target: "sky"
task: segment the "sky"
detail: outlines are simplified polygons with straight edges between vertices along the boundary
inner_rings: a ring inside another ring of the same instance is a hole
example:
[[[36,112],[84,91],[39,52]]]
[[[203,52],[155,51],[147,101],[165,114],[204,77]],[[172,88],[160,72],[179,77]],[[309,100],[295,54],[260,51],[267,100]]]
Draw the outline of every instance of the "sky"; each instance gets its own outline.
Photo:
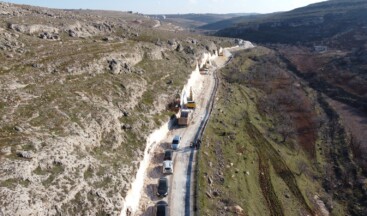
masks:
[[[2,0],[10,3],[25,4],[52,8],[73,9],[100,9],[107,10],[130,11],[138,12],[146,14],[179,14],[188,13],[250,13],[254,12],[259,13],[268,13],[280,11],[286,11],[313,3],[320,2],[323,0]]]

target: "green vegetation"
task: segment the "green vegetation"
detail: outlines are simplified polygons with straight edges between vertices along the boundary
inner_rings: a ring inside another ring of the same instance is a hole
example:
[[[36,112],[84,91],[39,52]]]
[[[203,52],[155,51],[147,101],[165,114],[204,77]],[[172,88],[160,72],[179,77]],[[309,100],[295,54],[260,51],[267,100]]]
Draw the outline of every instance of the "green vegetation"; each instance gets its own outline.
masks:
[[[45,187],[49,187],[50,185],[54,183],[54,181],[60,173],[62,173],[64,170],[63,166],[60,164],[54,164],[54,166],[49,170],[47,170],[47,172],[49,175],[49,177],[44,181],[42,183]]]
[[[46,170],[42,170],[40,166],[38,166],[33,172],[34,174],[39,175],[46,175],[48,172]]]
[[[316,127],[312,121],[305,121],[305,119],[316,119],[309,103],[318,99],[309,88],[289,89],[294,81],[292,76],[287,76],[288,71],[274,53],[266,49],[259,47],[250,51],[246,51],[236,54],[234,60],[219,73],[223,79],[217,94],[219,98],[216,104],[206,131],[204,135],[203,146],[199,156],[199,206],[201,215],[212,215],[218,212],[223,212],[226,206],[240,205],[244,210],[245,215],[295,215],[301,213],[316,214],[320,209],[315,203],[314,196],[328,197],[322,180],[327,174],[322,167],[316,164],[325,162],[326,156],[316,149],[316,143],[320,143],[322,138],[317,135],[301,130],[307,123],[308,127]],[[341,202],[335,200],[333,215],[343,215],[346,208]],[[287,99],[281,96],[283,91],[287,92]],[[331,203],[324,199],[328,208]],[[301,104],[291,98],[297,97]],[[325,142],[323,148],[328,148]],[[284,118],[284,112],[288,117]]]
[[[27,180],[13,179],[8,179],[4,181],[0,181],[0,187],[5,187],[11,189],[16,189],[14,188],[18,185],[24,186],[22,187],[26,187],[31,183]]]
[[[112,181],[110,177],[104,177],[102,181],[94,183],[94,184],[96,188],[106,188],[110,186],[111,186]]]

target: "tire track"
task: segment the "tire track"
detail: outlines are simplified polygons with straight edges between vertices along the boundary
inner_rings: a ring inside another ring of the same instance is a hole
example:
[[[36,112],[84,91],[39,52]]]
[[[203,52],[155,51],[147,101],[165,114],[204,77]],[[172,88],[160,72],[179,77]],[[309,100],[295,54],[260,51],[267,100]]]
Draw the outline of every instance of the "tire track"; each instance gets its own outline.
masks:
[[[275,216],[283,216],[284,214],[283,206],[282,205],[276,194],[273,186],[271,180],[269,169],[268,161],[264,161],[258,151],[259,163],[259,181],[262,192],[265,199],[270,212],[270,215]]]
[[[255,146],[258,148],[259,160],[263,160],[264,158],[270,160],[275,171],[278,176],[281,177],[288,187],[293,194],[303,206],[303,208],[307,211],[312,215],[315,215],[315,210],[310,207],[307,202],[299,188],[297,184],[297,180],[293,173],[282,158],[280,154],[274,148],[266,139],[256,127],[250,124],[247,124],[246,130],[253,141]],[[273,213],[272,215],[284,215],[282,214],[278,214],[279,211],[283,211],[280,203],[277,197],[272,195],[270,190],[270,197],[269,194],[264,194],[265,199],[266,199],[268,204],[270,204],[269,210]],[[269,175],[269,170],[266,172],[264,172],[264,175]],[[263,179],[265,181],[270,181],[270,175],[269,180]],[[249,118],[245,121],[249,122]],[[267,184],[265,183],[260,183],[261,184]],[[279,208],[275,210],[275,208]],[[265,162],[258,162],[261,163]]]

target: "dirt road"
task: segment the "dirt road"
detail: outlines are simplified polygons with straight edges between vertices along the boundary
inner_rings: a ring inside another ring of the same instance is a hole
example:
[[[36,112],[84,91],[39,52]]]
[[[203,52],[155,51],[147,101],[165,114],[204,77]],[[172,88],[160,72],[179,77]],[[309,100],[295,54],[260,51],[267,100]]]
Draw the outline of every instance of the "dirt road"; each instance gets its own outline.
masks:
[[[190,148],[190,143],[194,140],[203,119],[207,111],[206,109],[209,99],[214,87],[215,81],[213,75],[200,75],[200,76],[192,87],[197,106],[193,114],[193,119],[188,127],[177,128],[172,128],[166,138],[156,147],[150,164],[147,171],[142,197],[140,201],[140,212],[137,212],[137,215],[152,215],[154,210],[154,205],[159,199],[155,194],[158,179],[163,176],[162,171],[162,163],[164,150],[169,148],[174,135],[180,135],[182,138],[179,150],[174,151],[174,171],[173,175],[167,176],[169,181],[169,196],[165,199],[169,205],[171,215],[192,215],[192,206],[193,204],[191,182],[194,175],[194,167],[193,160],[195,152],[194,148]],[[218,57],[216,62],[218,66],[224,65],[226,61],[227,57]],[[212,74],[217,67],[214,67],[210,70],[210,74]],[[190,191],[189,194],[185,192]]]
[[[140,201],[139,209],[135,215],[144,215],[146,216],[154,214],[154,204],[161,199],[156,196],[156,190],[158,179],[164,175],[162,172],[162,166],[164,150],[171,148],[170,144],[175,135],[180,135],[182,138],[180,148],[174,152],[174,170],[173,174],[167,176],[169,184],[169,196],[163,199],[169,204],[170,215],[181,216],[194,215],[193,208],[194,201],[193,196],[193,182],[195,166],[195,159],[196,150],[190,147],[190,143],[195,140],[204,119],[209,111],[207,108],[215,86],[214,72],[225,65],[231,54],[227,49],[224,56],[216,58],[213,62],[213,66],[210,70],[208,75],[200,75],[191,86],[193,91],[197,106],[193,114],[193,118],[188,127],[175,127],[171,128],[167,136],[155,149],[144,180],[144,187]]]

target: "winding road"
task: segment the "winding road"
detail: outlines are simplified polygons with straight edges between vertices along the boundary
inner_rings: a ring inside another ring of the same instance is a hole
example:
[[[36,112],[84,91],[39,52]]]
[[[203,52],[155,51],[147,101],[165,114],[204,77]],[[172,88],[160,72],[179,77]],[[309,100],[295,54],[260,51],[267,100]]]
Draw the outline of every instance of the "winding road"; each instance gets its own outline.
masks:
[[[193,114],[193,118],[188,127],[175,128],[171,128],[167,136],[154,150],[151,161],[147,170],[147,174],[144,181],[144,187],[140,202],[139,211],[134,215],[141,215],[146,216],[154,214],[154,206],[156,202],[160,200],[155,194],[158,179],[163,176],[162,171],[163,153],[165,149],[169,149],[171,141],[175,135],[180,135],[182,138],[179,150],[174,151],[174,170],[173,174],[167,176],[169,184],[169,196],[163,199],[168,202],[170,215],[177,216],[187,216],[194,215],[194,184],[195,168],[196,164],[195,161],[197,150],[190,147],[190,143],[200,139],[202,133],[210,116],[214,101],[218,82],[216,75],[216,71],[226,65],[231,60],[231,53],[226,49],[223,56],[218,57],[212,61],[214,66],[209,71],[209,75],[201,75],[200,79],[192,86],[197,106]]]

